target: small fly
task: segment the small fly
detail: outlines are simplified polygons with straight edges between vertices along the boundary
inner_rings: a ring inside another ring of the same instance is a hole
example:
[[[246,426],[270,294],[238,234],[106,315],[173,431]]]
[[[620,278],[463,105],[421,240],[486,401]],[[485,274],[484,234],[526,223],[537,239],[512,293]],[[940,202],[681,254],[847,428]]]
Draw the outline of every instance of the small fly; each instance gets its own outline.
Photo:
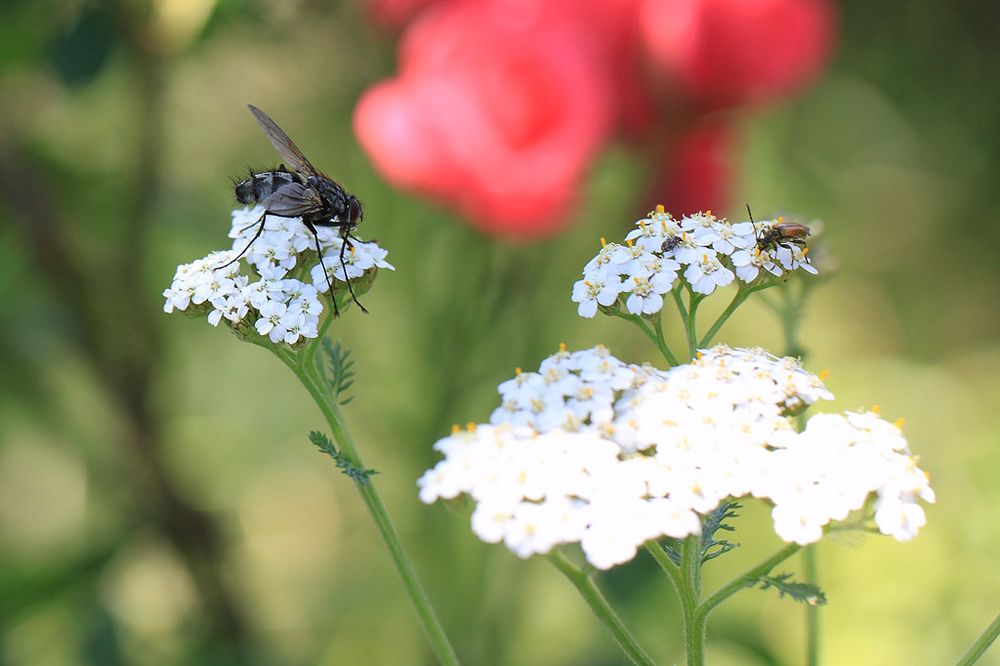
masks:
[[[254,172],[235,184],[235,196],[241,204],[263,206],[264,212],[252,226],[257,227],[255,234],[238,256],[223,266],[228,266],[242,257],[263,232],[266,215],[292,218],[299,217],[312,235],[334,306],[334,315],[339,316],[332,281],[324,261],[316,227],[337,227],[342,241],[339,258],[351,298],[363,312],[367,312],[355,295],[348,276],[344,256],[346,248],[351,247],[351,232],[363,218],[362,205],[356,197],[346,192],[338,183],[315,168],[282,129],[265,113],[253,105],[248,105],[269,140],[288,165],[281,164],[277,170]]]

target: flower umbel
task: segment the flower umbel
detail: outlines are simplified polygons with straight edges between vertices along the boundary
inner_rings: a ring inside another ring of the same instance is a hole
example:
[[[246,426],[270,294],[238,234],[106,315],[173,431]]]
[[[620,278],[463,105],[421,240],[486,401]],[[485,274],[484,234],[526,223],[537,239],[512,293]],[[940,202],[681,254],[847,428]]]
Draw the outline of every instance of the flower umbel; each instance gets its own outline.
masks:
[[[720,345],[703,352],[695,361],[666,371],[623,363],[601,346],[571,353],[563,350],[542,362],[538,372],[524,372],[499,387],[503,402],[486,425],[457,431],[434,446],[446,457],[420,479],[420,498],[427,503],[466,494],[478,503],[471,519],[474,532],[486,542],[502,542],[521,557],[547,552],[557,544],[579,542],[590,564],[605,569],[632,559],[643,542],[665,536],[680,538],[701,532],[701,519],[728,498],[751,496],[770,501],[776,533],[784,540],[804,544],[820,540],[824,526],[865,507],[872,496],[877,529],[902,541],[913,537],[925,519],[917,499],[935,501],[925,473],[916,465],[898,428],[872,412],[815,415],[801,433],[795,430],[791,417],[818,400],[833,398],[821,381],[792,358],[778,358],[758,349],[733,349]]]
[[[636,222],[636,227],[625,236],[625,244],[603,243],[600,252],[584,266],[583,278],[574,285],[572,300],[579,304],[578,312],[581,317],[593,317],[599,306],[613,307],[621,296],[625,310],[632,314],[654,314],[662,309],[662,295],[682,285],[697,294],[707,295],[738,280],[746,286],[761,287],[768,281],[777,283],[788,274],[799,269],[813,274],[817,272],[807,258],[808,251],[800,239],[786,240],[772,230],[783,224],[782,218],[752,222],[731,223],[708,212],[674,218],[659,205],[649,216]]]
[[[227,265],[251,240],[263,208],[233,210],[230,237],[234,239],[232,249],[214,252],[191,263],[178,266],[170,287],[163,292],[165,312],[181,311],[207,315],[209,323],[216,326],[223,321],[240,336],[265,338],[276,344],[294,345],[305,339],[318,338],[324,309],[330,306],[318,295],[329,291],[322,264],[318,261],[313,237],[300,219],[268,215],[264,221],[264,230],[238,262]],[[327,269],[333,282],[341,311],[351,302],[343,298],[348,278],[357,294],[367,292],[378,268],[393,270],[393,266],[385,261],[386,251],[373,242],[351,242],[344,252],[344,266],[339,262],[343,240],[335,228],[317,227],[317,233]]]

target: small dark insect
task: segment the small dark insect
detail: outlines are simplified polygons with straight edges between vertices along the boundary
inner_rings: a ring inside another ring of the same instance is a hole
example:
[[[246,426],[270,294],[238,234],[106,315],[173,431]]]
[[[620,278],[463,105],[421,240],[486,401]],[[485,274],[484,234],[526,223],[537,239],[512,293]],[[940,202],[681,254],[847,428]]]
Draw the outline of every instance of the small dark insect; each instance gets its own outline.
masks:
[[[747,211],[754,228],[758,251],[763,252],[783,245],[787,248],[789,243],[795,244],[801,247],[806,245],[804,238],[810,235],[810,229],[805,225],[795,222],[784,222],[782,218],[778,218],[778,222],[766,228],[758,234],[749,204],[747,204]]]
[[[258,226],[254,236],[235,258],[223,266],[227,266],[238,260],[260,236],[264,229],[265,216],[299,217],[312,234],[333,302],[335,316],[339,316],[331,278],[324,262],[316,227],[321,226],[337,227],[343,240],[340,251],[340,262],[346,279],[345,249],[351,247],[351,232],[363,218],[363,209],[359,200],[345,191],[339,184],[315,168],[281,128],[265,113],[253,105],[248,105],[267,137],[291,170],[286,169],[284,163],[276,170],[249,173],[247,178],[235,183],[235,196],[241,204],[258,204],[264,207],[264,213],[252,226]],[[368,312],[357,299],[348,279],[347,286],[353,300],[363,312]]]
[[[669,235],[663,242],[661,246],[661,252],[664,254],[673,250],[680,244],[681,240],[680,236],[674,235]]]

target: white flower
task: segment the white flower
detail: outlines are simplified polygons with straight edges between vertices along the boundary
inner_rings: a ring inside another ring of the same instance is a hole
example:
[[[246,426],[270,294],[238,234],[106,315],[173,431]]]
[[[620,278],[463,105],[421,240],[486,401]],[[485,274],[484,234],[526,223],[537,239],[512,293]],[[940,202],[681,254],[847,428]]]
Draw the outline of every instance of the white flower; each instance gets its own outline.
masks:
[[[579,316],[589,318],[593,317],[597,311],[598,305],[609,306],[616,302],[623,281],[617,275],[603,276],[596,274],[588,279],[578,281],[574,285],[572,300],[579,303],[578,312]]]
[[[255,323],[256,330],[261,335],[268,335],[272,342],[278,342],[282,340],[286,332],[283,322],[287,307],[284,303],[277,301],[273,301],[269,300],[261,304],[258,308],[260,312],[260,317]]]
[[[692,291],[707,295],[712,293],[717,287],[725,286],[731,283],[735,277],[733,272],[723,266],[713,254],[704,253],[697,263],[693,263],[684,271],[684,277],[691,285]]]
[[[258,207],[233,211],[229,236],[233,239],[231,249],[212,253],[191,263],[178,266],[171,284],[163,293],[165,312],[193,310],[205,314],[212,327],[224,322],[244,333],[255,331],[273,342],[292,345],[319,335],[319,324],[330,301],[319,298],[319,291],[328,291],[322,268],[316,256],[316,240],[300,218],[287,218],[271,215],[265,217],[260,235],[247,247],[257,234],[263,209]],[[352,241],[349,250],[345,252],[346,272],[339,264],[339,251],[344,242],[339,229],[321,225],[317,230],[320,248],[329,264],[332,256],[336,263],[329,265],[332,279],[354,279],[376,269],[395,269],[386,260],[387,252],[373,242]],[[315,285],[303,281],[307,276]],[[239,261],[234,261],[242,251]]]
[[[662,308],[663,298],[647,297],[646,285],[641,285],[635,298],[636,278],[649,279],[652,274],[664,274],[672,282],[684,266],[683,277],[691,291],[705,295],[713,293],[718,287],[728,285],[737,277],[745,283],[753,282],[763,275],[782,279],[789,271],[801,270],[815,274],[817,269],[809,262],[802,239],[780,239],[761,249],[759,240],[781,220],[766,220],[756,224],[749,222],[731,223],[708,212],[685,216],[676,221],[660,206],[647,217],[640,220],[625,236],[625,245],[601,241],[601,251],[586,263],[581,280],[574,284],[572,300],[578,304],[578,315],[591,319],[597,312],[599,305],[605,305],[624,292],[633,292],[628,309],[634,314],[653,314]],[[658,294],[666,293],[653,287],[649,293]]]
[[[645,264],[652,260],[654,257],[651,252],[638,245],[633,245],[630,240],[626,246],[617,246],[611,256],[611,266],[616,273],[631,275],[645,271]]]
[[[666,221],[660,224],[652,223],[648,220],[640,220],[636,223],[639,227],[629,232],[625,236],[625,241],[631,243],[648,252],[659,252],[663,244],[664,235],[666,230]]]
[[[631,293],[626,302],[627,309],[633,314],[651,314],[657,312],[662,308],[663,302],[662,294],[671,290],[673,285],[673,275],[668,273],[657,273],[650,276],[633,276],[632,284],[628,286]]]
[[[918,500],[935,501],[926,476],[910,455],[898,426],[885,421],[875,412],[815,415],[800,433],[793,428],[792,415],[811,403],[832,397],[819,380],[792,358],[779,358],[757,349],[734,349],[720,345],[703,351],[695,362],[664,371],[622,363],[601,346],[576,352],[562,350],[542,362],[538,372],[520,372],[499,386],[502,402],[487,425],[455,431],[434,446],[445,458],[418,481],[422,502],[468,494],[477,504],[472,521],[473,531],[486,542],[501,542],[521,557],[546,552],[558,544],[579,542],[590,564],[605,569],[629,560],[646,541],[664,536],[679,538],[701,531],[701,517],[715,510],[724,500],[752,495],[772,503],[773,526],[781,538],[803,544],[820,540],[825,526],[863,508],[870,497],[876,496],[874,519],[880,531],[900,539],[912,538],[926,520]]]
[[[915,537],[919,528],[926,524],[926,518],[922,507],[914,502],[903,501],[894,497],[880,497],[875,509],[875,520],[881,532],[902,541],[910,540]]]
[[[602,237],[601,242],[602,247],[598,254],[587,263],[584,268],[584,275],[590,275],[605,274],[610,266],[612,256],[620,246],[615,243],[607,243]]]

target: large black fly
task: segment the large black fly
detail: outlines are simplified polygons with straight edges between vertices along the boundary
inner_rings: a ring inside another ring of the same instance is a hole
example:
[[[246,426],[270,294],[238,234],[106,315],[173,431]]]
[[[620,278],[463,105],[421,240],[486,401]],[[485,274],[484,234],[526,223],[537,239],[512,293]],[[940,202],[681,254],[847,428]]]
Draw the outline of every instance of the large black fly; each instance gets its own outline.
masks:
[[[352,247],[350,233],[363,218],[362,205],[357,198],[349,194],[336,182],[315,168],[281,128],[265,113],[253,105],[248,105],[269,140],[288,165],[289,169],[283,164],[276,170],[249,173],[248,177],[234,184],[236,197],[239,203],[261,205],[264,209],[263,215],[252,225],[258,227],[252,238],[238,255],[224,266],[228,266],[243,256],[264,230],[264,222],[267,215],[283,217],[300,217],[313,237],[333,303],[335,317],[339,314],[331,278],[324,261],[316,226],[338,227],[342,241],[339,258],[351,298],[363,312],[367,312],[355,295],[348,276],[344,257],[345,249]]]

